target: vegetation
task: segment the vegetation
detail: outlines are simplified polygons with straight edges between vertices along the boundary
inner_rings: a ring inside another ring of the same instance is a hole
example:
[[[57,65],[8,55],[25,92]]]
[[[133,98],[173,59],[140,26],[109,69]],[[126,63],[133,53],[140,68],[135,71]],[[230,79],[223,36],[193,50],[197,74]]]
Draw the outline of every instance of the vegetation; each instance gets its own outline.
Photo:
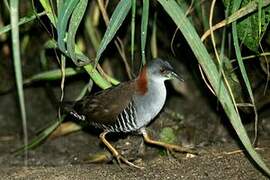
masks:
[[[218,100],[246,150],[263,171],[270,175],[270,171],[254,148],[243,125],[239,111],[240,108],[253,111],[255,123],[258,121],[257,108],[253,93],[253,88],[245,64],[246,59],[265,60],[261,67],[265,74],[265,89],[268,89],[269,69],[267,57],[270,53],[264,52],[269,46],[268,26],[270,18],[270,0],[223,0],[223,2],[196,0],[189,1],[185,0],[163,0],[151,1],[147,0],[139,1],[133,0],[109,1],[99,0],[95,1],[81,0],[59,1],[42,0],[24,3],[17,0],[10,0],[10,2],[4,1],[1,5],[0,23],[6,24],[0,28],[1,45],[8,44],[9,36],[12,40],[12,50],[18,96],[24,130],[24,136],[25,150],[41,142],[60,124],[62,119],[54,122],[52,126],[44,131],[33,141],[27,147],[28,141],[26,128],[27,124],[23,89],[23,85],[32,83],[36,81],[51,81],[59,79],[61,83],[62,95],[60,101],[64,98],[64,88],[65,78],[85,73],[89,74],[89,80],[94,82],[99,88],[105,89],[119,82],[104,71],[100,64],[107,61],[113,61],[124,66],[126,77],[124,79],[133,78],[140,68],[144,64],[150,59],[167,54],[174,54],[178,58],[180,53],[174,52],[174,43],[180,41],[183,54],[185,48],[191,49],[199,64],[202,77],[209,89]],[[41,32],[43,41],[37,48],[40,54],[39,59],[42,68],[37,67],[36,74],[30,77],[22,77],[23,68],[21,56],[30,57],[26,51],[28,46],[36,46],[31,41],[31,33],[37,26]],[[174,37],[167,33],[168,27],[175,30]],[[57,68],[52,69],[50,64],[57,64]],[[80,98],[86,91],[86,87],[79,96]],[[49,56],[47,52],[53,52],[54,56]],[[239,73],[235,73],[235,68],[239,69]],[[53,59],[53,63],[49,59]]]

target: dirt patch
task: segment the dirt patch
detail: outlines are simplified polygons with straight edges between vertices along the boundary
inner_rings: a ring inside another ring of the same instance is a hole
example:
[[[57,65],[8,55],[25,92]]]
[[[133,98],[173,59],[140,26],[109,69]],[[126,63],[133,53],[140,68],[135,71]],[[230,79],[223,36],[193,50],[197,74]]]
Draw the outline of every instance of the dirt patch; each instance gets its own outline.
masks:
[[[165,108],[159,116],[148,128],[150,133],[153,138],[158,139],[160,131],[165,127],[171,127],[177,138],[175,143],[190,146],[194,146],[201,154],[192,158],[182,154],[165,155],[164,150],[155,147],[143,146],[143,151],[141,151],[142,138],[137,135],[116,135],[109,138],[116,148],[126,157],[131,160],[136,164],[143,166],[144,170],[131,169],[125,166],[121,169],[116,163],[90,164],[83,160],[90,155],[102,152],[106,152],[106,148],[101,144],[98,138],[98,134],[82,131],[52,140],[48,140],[43,144],[33,150],[29,151],[28,167],[24,165],[23,156],[14,156],[10,152],[21,146],[22,142],[19,131],[20,129],[18,113],[16,113],[16,105],[10,95],[1,97],[0,107],[0,125],[1,129],[0,136],[0,179],[113,179],[225,179],[267,179],[251,162],[244,153],[238,151],[239,147],[234,139],[228,136],[229,134],[219,121],[220,117],[201,101],[196,103],[189,102],[176,96],[172,96],[167,103]],[[33,89],[26,90],[26,99],[31,99],[28,109],[28,115],[30,120],[29,127],[30,136],[34,138],[34,133],[39,129],[55,118],[55,109],[48,105],[46,95],[42,89]],[[270,164],[269,137],[267,134],[264,139],[260,138],[259,145],[262,149],[258,150],[267,164]],[[177,112],[176,115],[170,111]]]
[[[237,151],[239,148],[234,143],[207,146],[200,149],[201,154],[194,157],[188,157],[184,154],[179,154],[175,157],[169,156],[163,156],[153,147],[147,147],[145,155],[135,162],[145,167],[143,170],[132,169],[126,166],[120,167],[116,164],[112,163],[106,164],[90,164],[83,161],[84,157],[88,156],[89,152],[97,152],[101,151],[97,137],[93,137],[86,133],[81,132],[49,141],[36,149],[29,152],[29,167],[23,166],[23,158],[20,156],[15,157],[6,151],[0,160],[1,164],[0,171],[0,179],[231,179],[267,179],[262,173],[257,170],[254,166],[242,152]],[[269,141],[263,141],[260,146],[264,148],[258,150],[263,157],[266,163],[270,163]],[[6,149],[10,149],[15,144],[6,142],[4,146],[2,142],[0,148],[1,152],[5,152]],[[132,137],[135,139],[141,139],[138,137]]]

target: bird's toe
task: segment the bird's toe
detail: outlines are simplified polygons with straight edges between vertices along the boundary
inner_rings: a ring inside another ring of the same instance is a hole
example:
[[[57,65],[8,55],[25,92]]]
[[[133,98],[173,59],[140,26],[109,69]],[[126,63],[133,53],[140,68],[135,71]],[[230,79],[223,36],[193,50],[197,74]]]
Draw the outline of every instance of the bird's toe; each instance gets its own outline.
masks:
[[[117,155],[116,158],[117,161],[121,168],[122,164],[123,161],[126,165],[127,165],[131,167],[133,167],[139,169],[143,169],[145,168],[137,165],[136,165],[133,163],[129,161],[121,155]]]

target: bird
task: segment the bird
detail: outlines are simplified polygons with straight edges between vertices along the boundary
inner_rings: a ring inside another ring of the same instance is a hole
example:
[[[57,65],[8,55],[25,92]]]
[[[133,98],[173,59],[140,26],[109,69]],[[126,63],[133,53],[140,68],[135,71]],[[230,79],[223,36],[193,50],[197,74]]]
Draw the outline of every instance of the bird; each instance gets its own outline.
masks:
[[[189,150],[178,145],[169,144],[151,139],[147,132],[146,127],[158,114],[162,109],[166,100],[167,91],[165,85],[165,80],[178,79],[183,82],[182,77],[176,73],[170,63],[164,60],[158,58],[151,61],[142,67],[142,69],[136,78],[119,84],[110,88],[98,92],[94,94],[90,94],[75,103],[71,110],[68,113],[81,122],[85,123],[103,130],[101,134],[99,135],[100,139],[103,143],[110,151],[119,164],[124,163],[130,166],[141,169],[142,167],[134,164],[121,155],[106,138],[107,133],[122,133],[137,132],[138,134],[142,135],[145,142],[153,145],[160,146],[172,151],[189,152]]]

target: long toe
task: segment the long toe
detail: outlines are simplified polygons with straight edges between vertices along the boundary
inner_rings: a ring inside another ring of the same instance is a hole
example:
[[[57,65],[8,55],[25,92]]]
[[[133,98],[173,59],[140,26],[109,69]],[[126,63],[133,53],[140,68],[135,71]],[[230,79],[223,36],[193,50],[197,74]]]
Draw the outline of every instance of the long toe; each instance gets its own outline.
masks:
[[[198,153],[196,150],[181,146],[168,144],[168,146],[166,148],[170,151],[182,152],[187,153],[193,154],[197,155]]]
[[[121,162],[123,162],[129,166],[139,169],[143,169],[145,168],[140,166],[133,164],[135,163],[132,163],[122,156],[121,155],[117,155],[119,156],[116,156],[117,161],[119,164],[121,168]]]

